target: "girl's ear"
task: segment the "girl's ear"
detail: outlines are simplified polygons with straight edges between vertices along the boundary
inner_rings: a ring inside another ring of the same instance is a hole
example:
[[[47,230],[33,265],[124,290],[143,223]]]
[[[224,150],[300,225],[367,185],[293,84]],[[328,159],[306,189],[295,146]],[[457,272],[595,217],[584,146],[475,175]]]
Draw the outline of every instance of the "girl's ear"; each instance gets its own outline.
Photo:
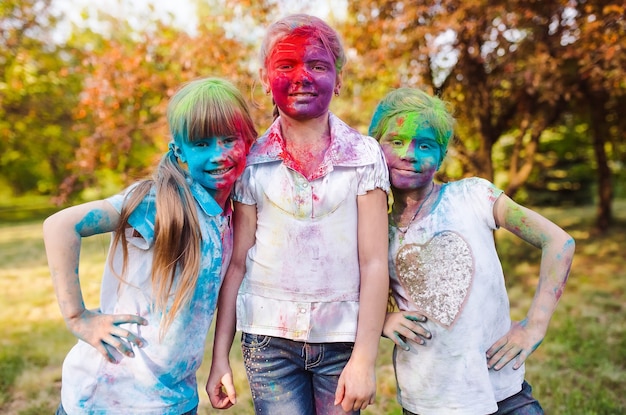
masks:
[[[267,70],[264,68],[260,68],[259,71],[259,76],[264,89],[265,94],[270,96],[271,90],[267,74]]]
[[[170,142],[169,145],[169,150],[174,153],[174,154],[179,161],[186,164],[186,160],[182,151],[174,142]]]
[[[339,71],[341,72],[337,73],[335,85],[334,89],[334,93],[337,97],[339,94],[340,90],[342,86],[342,75],[343,71]]]
[[[444,160],[447,154],[447,150],[445,150],[441,156],[437,166],[437,171],[438,171],[443,163]]]

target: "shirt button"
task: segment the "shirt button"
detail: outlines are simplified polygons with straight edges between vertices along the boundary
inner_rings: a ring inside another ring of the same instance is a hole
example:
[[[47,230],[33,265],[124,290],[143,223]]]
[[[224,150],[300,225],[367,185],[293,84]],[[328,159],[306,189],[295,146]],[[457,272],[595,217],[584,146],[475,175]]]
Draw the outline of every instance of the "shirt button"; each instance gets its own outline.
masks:
[[[306,313],[306,309],[305,308],[301,308],[300,311],[301,314],[305,314]]]
[[[305,188],[307,188],[309,185],[309,183],[307,182],[303,182],[302,186]]]

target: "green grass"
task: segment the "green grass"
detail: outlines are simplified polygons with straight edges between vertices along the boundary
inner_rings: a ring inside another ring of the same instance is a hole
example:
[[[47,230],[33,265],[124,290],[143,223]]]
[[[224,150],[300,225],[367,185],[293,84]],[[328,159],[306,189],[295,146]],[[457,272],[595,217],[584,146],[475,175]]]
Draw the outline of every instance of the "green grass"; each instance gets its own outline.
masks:
[[[544,209],[540,211],[569,231],[576,238],[577,250],[569,282],[543,344],[527,361],[527,379],[548,414],[569,415],[609,415],[626,413],[626,243],[626,201],[619,201],[613,205],[619,221],[606,235],[597,236],[591,230],[595,208]],[[0,338],[0,413],[22,415],[51,414],[58,404],[62,361],[75,340],[65,327],[58,310],[46,263],[41,231],[42,218],[51,212],[50,207],[41,206],[35,209],[11,209],[0,205],[0,329],[4,335]],[[499,231],[497,236],[511,300],[513,318],[523,318],[532,298],[537,281],[539,252],[527,244],[512,237],[506,231]],[[251,401],[237,338],[230,356],[240,403],[226,411],[212,410],[203,389],[209,371],[210,351],[208,346],[204,364],[198,374],[201,400],[199,414],[253,414]],[[88,308],[98,306],[100,276],[108,246],[108,237],[96,236],[85,240],[81,257],[81,280]],[[378,395],[376,404],[363,411],[364,415],[400,415],[401,411],[395,400],[395,384],[391,362],[391,343],[382,339],[378,363]],[[211,335],[206,346],[211,345]]]

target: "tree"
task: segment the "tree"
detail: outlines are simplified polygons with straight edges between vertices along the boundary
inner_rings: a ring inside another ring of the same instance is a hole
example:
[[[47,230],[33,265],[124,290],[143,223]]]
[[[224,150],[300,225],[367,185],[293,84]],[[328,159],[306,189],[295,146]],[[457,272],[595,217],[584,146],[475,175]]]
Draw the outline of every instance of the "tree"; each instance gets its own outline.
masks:
[[[566,49],[564,59],[575,68],[575,76],[570,81],[571,88],[576,92],[578,113],[584,114],[589,121],[598,175],[598,207],[596,219],[596,228],[601,231],[606,231],[612,223],[613,217],[611,204],[613,199],[612,173],[609,164],[612,155],[617,162],[620,147],[624,142],[623,138],[626,122],[621,115],[626,101],[626,57],[623,52],[626,48],[626,19],[624,18],[626,7],[623,2],[619,3],[600,0],[591,0],[578,4],[575,22],[571,24],[571,31],[575,30],[576,40]]]
[[[182,83],[201,76],[219,76],[228,78],[243,89],[249,88],[248,76],[244,76],[246,70],[241,65],[248,53],[246,47],[225,33],[219,18],[200,19],[197,35],[193,36],[157,21],[153,30],[140,33],[113,16],[103,16],[112,21],[115,32],[100,38],[90,45],[91,51],[82,62],[81,68],[85,81],[80,103],[75,112],[81,137],[70,172],[63,184],[60,195],[62,200],[87,187],[96,187],[112,181],[118,185],[126,184],[148,174],[166,149],[169,138],[165,116],[168,99]]]
[[[615,55],[623,46],[623,7],[606,1],[573,2],[567,1],[482,1],[465,2],[446,0],[434,2],[352,0],[350,4],[351,17],[347,34],[368,67],[362,71],[365,82],[375,82],[379,74],[393,68],[397,75],[391,86],[418,85],[441,95],[455,104],[460,125],[458,143],[450,150],[463,165],[464,174],[495,178],[492,157],[494,146],[505,135],[515,134],[516,142],[508,169],[506,192],[512,195],[524,184],[533,168],[538,146],[545,130],[558,124],[567,112],[580,113],[582,107],[574,104],[581,95],[579,84],[584,85],[584,71],[574,61],[588,62],[601,61],[610,69],[610,77],[614,82],[623,78],[623,61]],[[600,36],[591,35],[598,30],[590,22],[601,20],[603,24],[610,15],[612,24],[602,26],[606,33]],[[624,94],[607,87],[606,81],[599,88],[606,99]],[[596,37],[609,42],[604,54]]]
[[[80,87],[80,77],[74,70],[77,52],[52,44],[51,35],[56,23],[56,17],[49,13],[50,0],[8,0],[0,5],[0,31],[4,34],[0,39],[0,138],[0,160],[1,178],[9,185],[14,193],[19,194],[34,190],[44,193],[53,193],[66,172],[63,160],[68,160],[77,137],[72,132],[71,108],[75,107]]]

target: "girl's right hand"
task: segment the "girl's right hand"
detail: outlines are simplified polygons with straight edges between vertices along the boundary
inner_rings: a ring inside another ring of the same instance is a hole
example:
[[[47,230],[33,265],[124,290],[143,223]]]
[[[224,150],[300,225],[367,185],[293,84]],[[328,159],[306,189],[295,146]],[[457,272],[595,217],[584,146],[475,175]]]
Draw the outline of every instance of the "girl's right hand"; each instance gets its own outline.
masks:
[[[425,345],[427,340],[431,339],[432,336],[430,332],[420,324],[426,321],[426,317],[416,312],[401,311],[403,312],[397,312],[387,313],[383,328],[383,335],[391,340],[399,347],[405,350],[411,350],[407,339],[421,345]]]
[[[103,314],[98,311],[84,310],[80,315],[67,319],[66,323],[70,331],[78,338],[89,344],[102,354],[106,360],[112,363],[117,363],[117,361],[109,349],[111,347],[123,355],[132,358],[134,355],[131,344],[141,347],[145,346],[145,340],[139,337],[128,330],[120,327],[121,324],[130,324],[147,325],[148,321],[142,317],[136,315],[126,314],[113,315]]]
[[[209,397],[212,406],[217,409],[227,409],[233,406],[236,402],[236,392],[233,381],[232,371],[228,361],[224,362],[217,362],[213,360],[205,389]]]

